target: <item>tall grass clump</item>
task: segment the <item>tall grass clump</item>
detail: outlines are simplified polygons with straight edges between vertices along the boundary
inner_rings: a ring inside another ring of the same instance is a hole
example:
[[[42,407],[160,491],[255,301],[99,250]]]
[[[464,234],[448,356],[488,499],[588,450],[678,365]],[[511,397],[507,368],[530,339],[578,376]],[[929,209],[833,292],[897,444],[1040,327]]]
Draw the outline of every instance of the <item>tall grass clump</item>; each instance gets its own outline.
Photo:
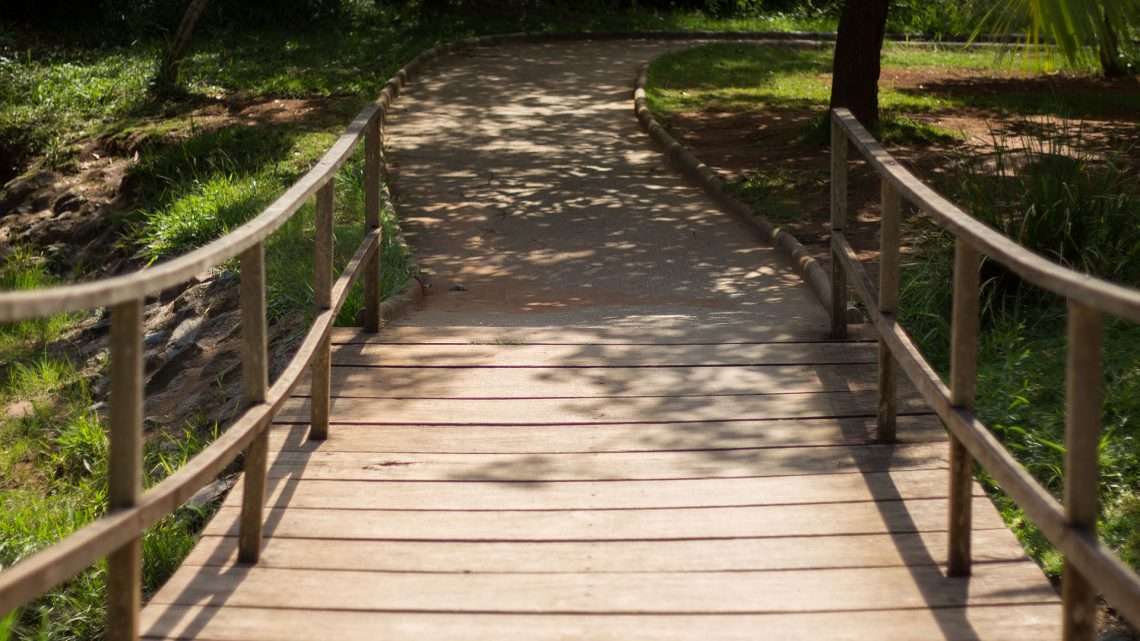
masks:
[[[1082,130],[1046,123],[1033,134],[1014,139],[994,137],[993,154],[961,158],[943,182],[947,194],[973,216],[1031,250],[1067,267],[1125,284],[1140,283],[1140,196],[1127,155],[1119,151],[1092,153]],[[995,261],[986,258],[982,267],[982,332],[979,349],[977,414],[1023,465],[1050,491],[1060,494],[1064,475],[1064,386],[1066,353],[1064,300],[1027,283]],[[1140,520],[1140,432],[1136,419],[1140,414],[1140,326],[1110,318],[1106,321],[1104,359],[1105,393],[1100,458],[1101,527],[1107,542],[1135,567],[1140,567],[1140,539],[1133,528]],[[915,249],[904,264],[900,311],[905,326],[938,370],[948,371],[953,237],[927,220],[914,220]],[[1028,550],[1052,575],[1060,572],[1060,556],[1014,504],[983,476],[1005,517]]]

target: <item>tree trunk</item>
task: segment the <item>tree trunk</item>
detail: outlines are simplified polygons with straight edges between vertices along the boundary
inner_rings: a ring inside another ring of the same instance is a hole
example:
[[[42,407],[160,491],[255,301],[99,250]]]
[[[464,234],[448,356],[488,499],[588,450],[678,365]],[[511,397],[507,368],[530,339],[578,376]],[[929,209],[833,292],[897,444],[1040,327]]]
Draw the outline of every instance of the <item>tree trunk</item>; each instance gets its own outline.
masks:
[[[889,0],[846,0],[839,23],[833,66],[833,78],[830,104],[832,108],[847,107],[865,126],[872,127],[878,124],[879,117],[878,94],[878,82],[880,74],[880,57],[885,31]]]
[[[208,0],[190,0],[176,32],[161,62],[159,70],[154,83],[156,90],[160,93],[170,92],[177,89],[179,80],[179,73],[181,64],[189,48],[192,34],[196,24],[206,7]]]

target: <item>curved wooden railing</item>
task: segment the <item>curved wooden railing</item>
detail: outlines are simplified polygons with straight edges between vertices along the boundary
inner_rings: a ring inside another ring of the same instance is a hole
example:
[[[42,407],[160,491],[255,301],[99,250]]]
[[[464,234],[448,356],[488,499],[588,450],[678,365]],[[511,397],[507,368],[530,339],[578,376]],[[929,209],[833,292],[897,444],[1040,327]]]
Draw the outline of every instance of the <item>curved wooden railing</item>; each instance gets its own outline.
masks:
[[[143,531],[180,506],[245,451],[239,543],[239,562],[256,563],[261,549],[267,466],[268,426],[308,367],[312,368],[312,412],[309,438],[319,440],[327,435],[330,392],[330,329],[353,284],[363,275],[365,283],[364,325],[367,331],[377,331],[380,323],[380,283],[382,125],[388,109],[413,72],[432,59],[473,42],[463,41],[426,50],[392,76],[376,101],[361,111],[318,163],[256,217],[220,239],[184,255],[148,269],[88,283],[21,292],[0,293],[0,323],[100,307],[111,310],[110,351],[111,384],[108,513],[59,542],[0,572],[0,614],[19,608],[106,557],[108,562],[106,638],[113,641],[138,639],[141,595],[141,538]],[[144,304],[147,298],[235,257],[239,258],[243,396],[248,406],[223,434],[180,469],[144,493],[142,488]],[[294,356],[271,386],[268,380],[264,242],[315,194],[316,208],[314,285],[316,313],[313,323]],[[333,278],[333,212],[335,175],[364,139],[366,235],[339,277]]]
[[[977,460],[1065,557],[1062,584],[1064,638],[1068,641],[1090,641],[1096,637],[1096,601],[1098,592],[1130,622],[1140,627],[1140,577],[1100,543],[1095,529],[1098,510],[1098,446],[1102,408],[1102,312],[1140,323],[1140,292],[1062,267],[1028,250],[975,219],[932,190],[895,160],[847,109],[835,109],[831,115],[832,333],[845,336],[848,281],[861,299],[880,338],[878,438],[889,442],[895,439],[896,367],[900,367],[949,429],[951,446],[948,573],[961,576],[970,574],[971,493],[973,460]],[[983,255],[995,260],[1030,283],[1066,298],[1068,305],[1067,405],[1064,504],[1060,503],[1029,474],[974,415],[979,314],[979,269]],[[946,385],[919,351],[896,317],[900,273],[899,250],[900,209],[905,199],[955,235],[950,386]],[[882,186],[880,278],[876,289],[846,238],[848,141],[878,173]]]

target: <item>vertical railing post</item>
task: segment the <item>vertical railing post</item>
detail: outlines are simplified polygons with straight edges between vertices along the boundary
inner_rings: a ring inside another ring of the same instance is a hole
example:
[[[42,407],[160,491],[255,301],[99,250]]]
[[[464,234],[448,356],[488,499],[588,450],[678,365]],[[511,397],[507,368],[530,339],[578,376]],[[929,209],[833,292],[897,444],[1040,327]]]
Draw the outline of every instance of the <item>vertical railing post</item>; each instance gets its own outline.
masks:
[[[373,120],[367,128],[365,140],[365,207],[366,229],[370,231],[380,228],[380,202],[382,123],[383,110],[378,110]],[[374,333],[379,331],[380,321],[380,291],[381,247],[379,242],[364,266],[364,310],[363,325],[366,332]]]
[[[333,267],[333,229],[334,183],[331,179],[316,194],[316,220],[314,262],[314,297],[316,310],[320,313],[331,308],[332,275]],[[309,435],[310,440],[324,440],[328,435],[331,391],[331,374],[330,333],[326,332],[314,354],[311,365],[311,423]]]
[[[900,276],[900,261],[899,257],[901,200],[898,191],[889,179],[883,178],[881,188],[880,271],[879,276],[879,312],[894,315],[897,311]],[[878,386],[879,390],[877,432],[877,440],[881,442],[892,442],[896,441],[897,391],[897,365],[885,341],[880,338],[878,357]]]
[[[1098,512],[1098,448],[1101,426],[1103,383],[1102,362],[1103,320],[1099,311],[1071,300],[1068,304],[1068,334],[1067,338],[1065,464],[1064,504],[1068,525],[1095,537]],[[1091,582],[1066,559],[1063,567],[1062,584],[1063,614],[1063,641],[1092,641],[1097,636],[1097,593]]]
[[[258,243],[240,255],[240,301],[242,336],[242,348],[241,352],[244,401],[249,405],[265,402],[268,389],[267,338],[264,243]],[[246,450],[239,538],[239,563],[256,563],[259,559],[262,540],[263,511],[265,497],[268,451],[268,426],[262,426]]]
[[[951,402],[957,408],[972,412],[975,404],[979,318],[979,275],[981,254],[959,237],[955,246],[951,343]],[[949,535],[948,574],[952,576],[968,576],[971,572],[971,549],[973,470],[973,459],[958,437],[951,434],[950,438]]]
[[[848,174],[847,161],[848,141],[845,132],[832,111],[830,120],[831,130],[831,227],[833,231],[842,233],[845,228],[847,216]],[[831,333],[834,338],[845,338],[847,334],[846,310],[847,306],[847,289],[846,276],[840,256],[833,239],[832,246]]]
[[[136,299],[117,304],[111,308],[110,354],[111,372],[110,437],[108,468],[108,509],[112,511],[134,507],[142,494],[142,457],[144,412],[143,401],[143,330],[144,300]],[[141,537],[136,537],[108,555],[107,587],[106,640],[111,641],[135,641],[139,635],[139,611],[141,600]]]

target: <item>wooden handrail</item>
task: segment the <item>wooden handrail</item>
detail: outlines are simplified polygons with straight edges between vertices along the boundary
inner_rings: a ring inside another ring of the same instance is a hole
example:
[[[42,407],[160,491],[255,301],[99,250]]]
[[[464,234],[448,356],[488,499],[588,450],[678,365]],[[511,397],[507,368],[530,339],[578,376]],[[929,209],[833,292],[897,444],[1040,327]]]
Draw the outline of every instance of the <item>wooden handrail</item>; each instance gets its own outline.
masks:
[[[832,126],[840,128],[845,136],[883,179],[891,182],[904,198],[929,215],[942,226],[986,256],[1000,263],[1030,283],[1067,299],[1075,300],[1095,309],[1140,323],[1140,291],[1097,278],[1059,265],[1029,250],[969,215],[925,184],[891,156],[847,109],[835,109],[832,113]]]
[[[973,460],[977,461],[1065,557],[1062,602],[1065,641],[1092,641],[1096,632],[1096,596],[1098,592],[1131,623],[1140,627],[1140,576],[1099,543],[1095,528],[1097,512],[1097,446],[1100,430],[1102,384],[1101,357],[1102,311],[1140,322],[1140,292],[1062,267],[1030,251],[973,218],[928,187],[896,161],[846,109],[832,110],[832,252],[837,288],[849,282],[862,302],[887,354],[880,356],[880,437],[894,402],[893,366],[901,368],[949,430],[951,451],[948,574],[970,574],[970,501]],[[979,310],[978,274],[982,255],[993,258],[1029,282],[1067,298],[1069,311],[1066,428],[1065,505],[1061,504],[1022,467],[974,414]],[[945,384],[898,322],[896,312],[899,271],[898,201],[900,197],[918,207],[955,236],[950,386]],[[856,253],[845,237],[848,139],[882,178],[883,209],[881,241],[880,289],[877,293]],[[834,291],[833,298],[846,298],[847,292]],[[833,326],[846,320],[833,318]]]
[[[145,270],[88,283],[28,291],[0,293],[0,323],[104,306],[111,308],[110,501],[108,513],[51,546],[0,572],[0,614],[24,605],[107,556],[108,562],[107,639],[132,641],[138,638],[141,589],[141,538],[146,529],[178,508],[245,451],[245,472],[239,540],[239,562],[256,563],[261,551],[268,443],[268,426],[309,366],[314,368],[312,397],[315,417],[311,438],[322,438],[327,431],[328,377],[331,328],[353,285],[363,275],[368,290],[364,297],[365,330],[376,331],[380,323],[380,262],[381,240],[382,124],[389,106],[416,69],[428,61],[457,48],[449,44],[422,52],[389,80],[375,102],[361,111],[316,165],[256,217],[225,236],[183,256]],[[245,409],[222,435],[177,471],[147,491],[142,491],[143,398],[142,369],[143,310],[146,298],[235,257],[240,257],[241,359]],[[274,383],[268,385],[264,242],[315,194],[317,202],[315,254],[315,320],[294,355]],[[365,148],[365,236],[339,277],[332,279],[334,177],[363,139]]]

